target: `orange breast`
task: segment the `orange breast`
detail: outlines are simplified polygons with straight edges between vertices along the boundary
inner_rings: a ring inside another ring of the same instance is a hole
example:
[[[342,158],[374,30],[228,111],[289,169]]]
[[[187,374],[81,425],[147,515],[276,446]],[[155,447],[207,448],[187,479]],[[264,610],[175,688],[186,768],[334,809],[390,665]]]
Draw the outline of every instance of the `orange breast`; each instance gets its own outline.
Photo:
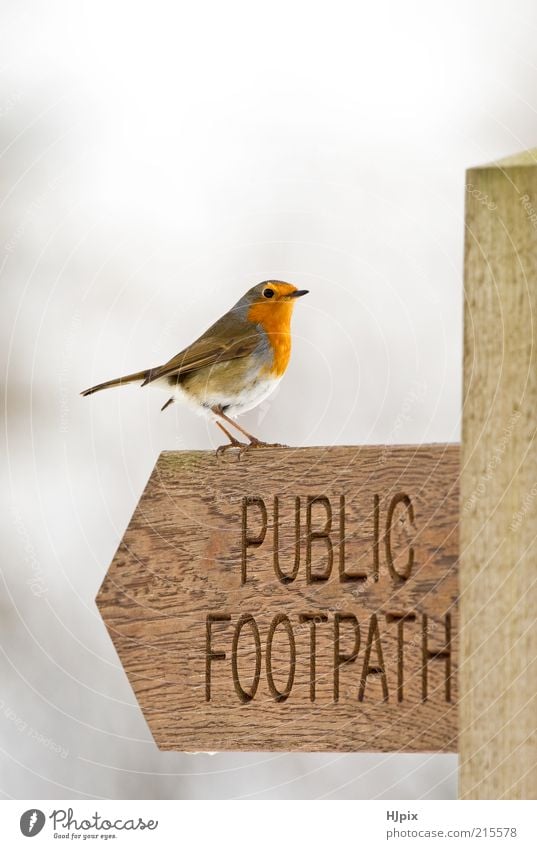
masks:
[[[260,324],[267,334],[273,351],[273,362],[267,366],[266,374],[277,378],[283,375],[289,362],[291,350],[291,343],[290,324],[293,307],[292,302],[282,302],[280,303],[258,303],[251,306],[248,313],[248,319],[255,324]]]

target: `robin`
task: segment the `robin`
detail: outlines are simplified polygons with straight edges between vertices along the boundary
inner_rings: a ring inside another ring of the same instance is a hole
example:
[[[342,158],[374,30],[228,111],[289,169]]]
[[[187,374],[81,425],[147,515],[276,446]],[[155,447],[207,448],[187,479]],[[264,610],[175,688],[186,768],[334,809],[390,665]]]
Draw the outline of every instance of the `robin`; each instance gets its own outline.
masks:
[[[178,399],[187,400],[199,413],[211,415],[230,442],[217,449],[217,454],[231,448],[245,449],[269,445],[251,434],[234,421],[235,417],[257,406],[276,388],[288,366],[291,350],[290,322],[296,299],[308,293],[286,282],[270,280],[254,286],[225,314],[194,342],[163,365],[107,381],[81,392],[84,397],[106,388],[138,382],[143,386],[153,384],[167,390],[171,395],[161,409],[164,410]],[[225,425],[233,427],[247,439],[247,443],[239,441]]]

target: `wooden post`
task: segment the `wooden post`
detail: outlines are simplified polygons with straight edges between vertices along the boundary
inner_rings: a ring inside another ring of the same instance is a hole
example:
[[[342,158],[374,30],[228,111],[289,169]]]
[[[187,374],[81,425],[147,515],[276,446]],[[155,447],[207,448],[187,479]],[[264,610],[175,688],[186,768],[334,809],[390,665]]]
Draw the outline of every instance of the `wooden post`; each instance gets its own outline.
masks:
[[[537,150],[468,172],[466,187],[464,385],[461,496],[460,585],[461,598],[460,739],[460,796],[465,799],[533,799],[537,797],[537,522],[537,238]]]

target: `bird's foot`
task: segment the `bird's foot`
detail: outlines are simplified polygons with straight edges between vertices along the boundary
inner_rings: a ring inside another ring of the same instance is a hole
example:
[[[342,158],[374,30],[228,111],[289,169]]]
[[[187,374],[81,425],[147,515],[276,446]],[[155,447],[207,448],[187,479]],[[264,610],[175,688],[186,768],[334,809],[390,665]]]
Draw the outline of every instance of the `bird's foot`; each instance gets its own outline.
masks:
[[[216,450],[216,456],[219,457],[223,456],[226,452],[233,451],[239,461],[243,454],[254,449],[261,448],[288,448],[289,446],[279,443],[269,443],[256,439],[254,439],[247,443],[240,442],[239,440],[233,439],[233,441],[220,446]]]
[[[216,456],[219,457],[223,456],[227,451],[233,450],[237,451],[239,458],[242,452],[250,447],[249,443],[244,443],[234,438],[228,443],[224,444],[220,446],[216,449]]]
[[[290,446],[280,443],[269,443],[258,439],[254,437],[252,437],[249,444],[246,448],[287,448]]]
[[[241,430],[248,439],[248,443],[241,442],[233,435],[230,432],[220,421],[216,421],[217,425],[229,439],[229,443],[219,446],[216,450],[216,456],[219,457],[232,449],[235,450],[239,461],[242,454],[249,450],[257,448],[285,448],[289,447],[280,443],[267,443],[246,432]]]
[[[222,423],[217,421],[216,424],[222,430],[229,440],[229,443],[219,446],[216,450],[216,456],[220,457],[231,449],[238,449],[238,456],[239,460],[241,451],[248,447],[248,444],[241,442],[225,428]]]

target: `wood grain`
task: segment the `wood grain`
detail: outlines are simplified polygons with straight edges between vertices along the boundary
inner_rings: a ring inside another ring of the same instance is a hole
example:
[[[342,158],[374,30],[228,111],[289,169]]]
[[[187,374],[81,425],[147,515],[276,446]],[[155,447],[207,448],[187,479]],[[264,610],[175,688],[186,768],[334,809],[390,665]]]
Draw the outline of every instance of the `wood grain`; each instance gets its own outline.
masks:
[[[535,519],[537,500],[537,447],[536,443],[537,365],[535,330],[537,326],[537,150],[467,173],[465,276],[464,404],[461,493],[461,618],[460,795],[465,799],[537,798],[537,583],[536,579],[537,541]]]
[[[158,461],[98,595],[98,606],[159,748],[176,750],[455,751],[457,744],[457,592],[459,447],[455,445],[266,449],[255,450],[240,458],[217,459],[212,452],[163,452]]]

